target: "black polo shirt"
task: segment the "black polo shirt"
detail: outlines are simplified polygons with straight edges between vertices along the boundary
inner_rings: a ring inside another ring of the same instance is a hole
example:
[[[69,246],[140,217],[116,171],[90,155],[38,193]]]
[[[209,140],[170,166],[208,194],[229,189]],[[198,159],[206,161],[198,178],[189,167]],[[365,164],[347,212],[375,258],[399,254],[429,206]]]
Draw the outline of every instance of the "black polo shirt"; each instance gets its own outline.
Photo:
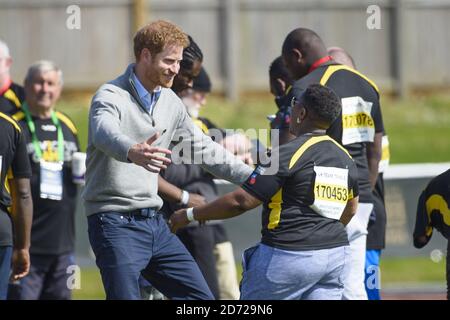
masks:
[[[450,224],[448,220],[450,208],[450,169],[445,172],[432,179],[420,196],[417,207],[416,222],[414,232],[414,245],[419,248],[425,245],[427,243],[419,243],[415,238],[422,236],[426,236],[428,242],[431,237],[433,232],[433,228],[437,229],[446,239],[450,239]]]
[[[11,220],[7,212],[7,207],[11,206],[11,199],[9,189],[6,178],[28,178],[32,175],[29,162],[26,151],[26,143],[20,126],[10,117],[5,114],[0,112],[0,130],[1,134],[0,143],[0,246],[8,246],[12,245],[12,227]]]
[[[44,199],[40,197],[40,161],[36,155],[30,131],[26,122],[24,113],[21,111],[13,116],[19,123],[23,130],[27,145],[27,150],[32,170],[31,188],[34,207],[30,252],[34,254],[60,254],[74,250],[75,234],[75,225],[74,218],[76,207],[77,186],[73,183],[71,167],[73,153],[79,151],[79,146],[76,127],[73,123],[67,116],[60,112],[56,112],[56,116],[61,124],[64,140],[63,186],[63,191],[62,200],[58,201],[49,199]],[[32,117],[36,128],[36,134],[41,146],[43,160],[52,162],[58,158],[58,147],[57,130],[51,119],[40,119],[36,117]]]
[[[358,195],[357,174],[357,168],[347,151],[327,135],[302,135],[283,145],[272,153],[272,161],[279,161],[279,171],[274,175],[263,175],[266,167],[258,166],[253,173],[243,185],[243,189],[264,202],[262,216],[262,243],[274,247],[287,250],[313,250],[331,248],[349,244],[344,226],[339,220],[348,201]]]
[[[305,76],[294,83],[293,88],[305,90],[310,84],[319,83],[331,88],[340,97],[342,104],[342,112],[336,120],[327,131],[327,134],[346,148],[354,160],[358,168],[358,180],[360,196],[359,201],[363,203],[373,203],[372,195],[369,177],[368,163],[366,151],[366,143],[370,143],[374,141],[374,134],[384,130],[379,100],[378,88],[372,81],[354,69],[336,63],[332,61],[321,65]]]
[[[0,92],[0,111],[9,115],[12,115],[18,112],[25,98],[25,93],[23,87],[15,83],[11,83],[11,85],[4,92]]]

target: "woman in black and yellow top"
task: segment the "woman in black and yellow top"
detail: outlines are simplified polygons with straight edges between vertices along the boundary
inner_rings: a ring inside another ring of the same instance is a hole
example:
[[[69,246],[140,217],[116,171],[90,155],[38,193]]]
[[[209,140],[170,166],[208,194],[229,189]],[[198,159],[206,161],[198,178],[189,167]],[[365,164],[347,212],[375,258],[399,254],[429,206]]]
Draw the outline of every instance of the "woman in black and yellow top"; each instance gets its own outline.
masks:
[[[263,203],[262,222],[262,239],[260,244],[245,251],[243,257],[243,278],[241,290],[241,299],[341,299],[343,288],[341,278],[344,267],[344,256],[348,243],[345,227],[355,213],[358,199],[357,175],[356,165],[346,151],[324,132],[340,113],[341,106],[338,98],[330,89],[320,85],[312,85],[303,92],[299,91],[293,92],[295,99],[290,130],[297,138],[273,151],[271,156],[272,162],[278,161],[279,167],[275,174],[267,174],[275,165],[257,167],[241,188],[207,205],[196,208],[179,211],[170,220],[171,228],[175,230],[193,220],[225,219],[238,215]]]
[[[428,243],[432,236],[433,228],[437,229],[448,241],[447,248],[446,273],[447,281],[447,299],[450,299],[450,239],[449,241],[450,233],[450,169],[430,181],[426,188],[420,195],[418,203],[416,221],[414,232],[414,246],[417,248],[422,248]]]

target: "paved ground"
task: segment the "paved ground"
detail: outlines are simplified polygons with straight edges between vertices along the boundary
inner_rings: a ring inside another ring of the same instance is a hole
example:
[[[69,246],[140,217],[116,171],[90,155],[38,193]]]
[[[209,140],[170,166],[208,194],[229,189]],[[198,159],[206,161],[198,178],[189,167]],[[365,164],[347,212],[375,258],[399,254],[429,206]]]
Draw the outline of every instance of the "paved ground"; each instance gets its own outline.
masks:
[[[416,293],[410,292],[406,293],[382,293],[382,299],[385,300],[446,300],[446,295],[445,293],[439,294],[441,293],[424,293],[418,292]]]
[[[446,289],[445,284],[437,283],[431,283],[422,285],[400,284],[393,286],[382,288],[381,293],[383,300],[446,300]]]

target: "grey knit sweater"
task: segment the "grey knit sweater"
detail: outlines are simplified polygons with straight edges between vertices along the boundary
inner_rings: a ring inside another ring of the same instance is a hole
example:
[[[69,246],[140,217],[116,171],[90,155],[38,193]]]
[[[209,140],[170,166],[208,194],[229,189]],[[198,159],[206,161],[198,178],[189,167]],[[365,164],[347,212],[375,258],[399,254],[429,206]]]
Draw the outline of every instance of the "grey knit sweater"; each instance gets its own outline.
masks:
[[[144,208],[152,208],[159,209],[162,205],[162,201],[157,193],[157,186],[158,174],[152,173],[128,161],[127,154],[132,145],[145,141],[157,131],[162,135],[152,144],[167,149],[172,142],[177,143],[174,138],[183,137],[183,141],[193,147],[194,154],[202,156],[204,160],[202,166],[217,177],[225,179],[237,184],[242,184],[251,173],[252,169],[236,158],[201,132],[186,113],[185,108],[181,101],[171,89],[163,88],[159,98],[153,109],[151,114],[146,111],[136,92],[131,76],[135,64],[131,64],[123,75],[99,88],[92,100],[89,116],[89,129],[86,168],[86,183],[83,194],[87,215],[108,211],[114,211],[121,212]],[[226,164],[220,164],[214,163],[214,159],[225,159]],[[186,161],[190,161],[191,155],[187,151],[183,156]]]

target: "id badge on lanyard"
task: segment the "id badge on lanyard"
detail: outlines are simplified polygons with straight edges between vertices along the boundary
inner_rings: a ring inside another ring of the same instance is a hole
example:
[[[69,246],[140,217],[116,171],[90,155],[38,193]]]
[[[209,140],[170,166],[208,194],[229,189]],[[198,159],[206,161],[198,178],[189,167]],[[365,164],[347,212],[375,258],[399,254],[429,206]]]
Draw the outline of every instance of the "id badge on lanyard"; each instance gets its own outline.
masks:
[[[42,152],[39,141],[36,134],[36,127],[32,118],[26,101],[21,108],[25,114],[26,120],[31,133],[33,145],[37,156],[40,160],[40,198],[61,201],[63,194],[63,172],[64,150],[64,139],[61,126],[55,112],[53,110],[51,114],[52,123],[57,127],[58,151],[58,157],[59,161],[54,162],[50,162],[42,159]]]
[[[40,159],[40,197],[44,199],[49,199],[58,201],[62,199],[63,193],[63,162],[50,162]]]

